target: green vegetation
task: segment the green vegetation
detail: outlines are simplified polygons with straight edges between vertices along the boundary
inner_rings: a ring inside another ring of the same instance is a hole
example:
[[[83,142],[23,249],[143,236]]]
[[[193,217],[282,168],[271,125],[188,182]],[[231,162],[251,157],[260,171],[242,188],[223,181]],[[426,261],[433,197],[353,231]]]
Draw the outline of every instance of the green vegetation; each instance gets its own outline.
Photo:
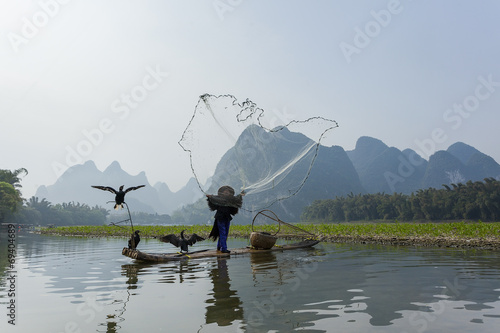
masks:
[[[98,206],[92,207],[84,204],[76,203],[65,203],[53,205],[44,198],[40,201],[37,197],[32,197],[26,202],[12,218],[13,222],[23,224],[46,225],[66,226],[77,225],[101,225],[106,224],[106,217],[108,214],[107,210]]]
[[[21,188],[20,181],[20,175],[28,173],[26,169],[22,168],[13,171],[7,170],[0,170],[0,223],[4,222],[7,219],[21,206],[22,202],[21,194],[19,189]]]
[[[131,229],[130,226],[123,227],[111,226],[72,226],[68,227],[42,228],[41,234],[82,236],[89,237],[107,237],[112,236],[129,237],[131,233]],[[162,236],[168,234],[180,234],[181,230],[186,230],[187,234],[195,233],[207,238],[213,226],[207,225],[161,226],[137,226],[133,229],[141,231],[141,237],[147,238],[150,237]],[[230,231],[230,237],[248,237],[252,231],[251,225],[232,225]],[[264,228],[260,228],[259,231],[271,231],[276,230],[276,226],[267,226]]]
[[[361,236],[366,237],[373,236],[396,237],[443,237],[461,239],[467,239],[488,238],[500,240],[500,222],[492,223],[476,222],[472,223],[460,222],[453,223],[354,223],[332,224],[296,224],[301,228],[318,236],[323,236],[327,238],[335,236],[347,236],[352,237]],[[131,232],[130,227],[120,228],[113,226],[74,226],[70,227],[43,228],[41,234],[86,236],[90,237],[102,237],[115,236],[128,237]],[[192,225],[188,226],[136,226],[136,229],[141,231],[141,237],[153,237],[173,233],[178,234],[185,229],[188,234],[195,233],[207,237],[212,227],[205,225]],[[248,237],[252,231],[251,225],[231,225],[230,232],[230,237]],[[274,233],[277,229],[277,225],[259,226],[258,231],[265,231]],[[293,236],[293,232],[282,227],[281,231],[278,235],[289,237]]]
[[[74,202],[58,204],[54,205],[44,198],[40,200],[36,197],[31,197],[24,205],[19,207],[18,211],[11,218],[12,222],[23,224],[31,224],[45,226],[49,225],[60,226],[101,226],[109,224],[111,222],[118,222],[116,216],[110,217],[108,211],[104,208],[97,206],[91,207],[85,204],[75,203]],[[138,212],[131,213],[133,222],[137,221],[144,224],[165,224],[173,222],[169,215],[161,214],[150,214]],[[124,209],[124,216],[128,213]]]
[[[22,200],[18,193],[12,185],[8,183],[4,182],[0,182],[0,222],[4,221],[6,217],[15,212],[18,208]]]
[[[24,168],[20,168],[18,169],[13,171],[0,169],[0,182],[5,182],[13,186],[18,192],[19,194],[19,189],[22,187],[20,183],[21,179],[20,177],[22,174],[27,175],[28,171]]]
[[[500,181],[488,177],[482,182],[469,182],[462,184],[447,186],[442,191],[432,188],[418,191],[410,196],[399,194],[390,195],[386,194],[350,195],[346,198],[316,201],[304,210],[302,220],[325,222],[363,220],[390,220],[411,221],[420,220],[435,221],[458,220],[478,220],[480,222],[426,223],[339,223],[295,224],[300,228],[315,235],[322,240],[389,243],[396,244],[424,244],[420,240],[431,240],[428,244],[445,239],[445,246],[461,245],[500,247],[500,222],[486,223],[480,221],[500,221]],[[128,226],[119,227],[107,225],[107,210],[98,206],[94,207],[77,203],[66,203],[53,205],[46,200],[33,197],[26,201],[22,199],[19,189],[21,185],[19,176],[28,172],[22,168],[14,171],[0,170],[0,222],[12,222],[41,225],[55,225],[59,227],[41,229],[41,234],[82,236],[87,237],[129,237],[132,229]],[[169,226],[153,225],[145,226],[134,223],[136,229],[141,230],[141,236],[145,238],[159,236],[172,233],[178,234],[185,228],[188,234],[195,233],[207,237],[212,227],[208,225],[185,225]],[[143,223],[160,224],[176,221],[167,215],[133,213],[134,222],[138,220]],[[230,237],[248,237],[252,231],[252,225],[240,225],[235,223],[230,228]],[[282,226],[278,236],[285,238],[304,238],[308,235],[298,233],[293,228]],[[279,227],[275,224],[256,227],[256,230],[275,233]]]
[[[433,188],[418,191],[410,195],[395,193],[391,195],[382,193],[375,194],[355,195],[351,194],[347,197],[338,197],[334,199],[314,201],[311,205],[305,208],[301,217],[301,221],[329,222],[391,220],[410,221],[419,220],[432,221],[467,220],[500,221],[500,182],[492,178],[487,178],[482,182],[468,182],[464,184],[451,184],[451,188],[446,185],[442,185],[446,188],[438,190]]]
[[[158,225],[167,224],[172,224],[173,222],[171,217],[167,214],[153,214],[141,212],[131,212],[131,216],[135,226],[136,223],[141,224]],[[116,221],[115,217],[108,216],[108,223]]]
[[[355,236],[379,236],[396,237],[400,238],[405,237],[443,237],[465,239],[488,238],[495,238],[500,240],[500,223],[488,223],[478,222],[472,223],[458,222],[452,223],[373,223],[369,224],[365,223],[349,224],[313,224],[309,230],[314,233],[326,235]]]

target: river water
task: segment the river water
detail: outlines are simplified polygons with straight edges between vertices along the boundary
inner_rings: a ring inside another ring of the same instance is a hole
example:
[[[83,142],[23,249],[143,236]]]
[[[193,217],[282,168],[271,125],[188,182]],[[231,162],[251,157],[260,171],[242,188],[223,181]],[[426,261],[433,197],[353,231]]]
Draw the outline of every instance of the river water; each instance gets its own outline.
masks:
[[[0,238],[0,332],[290,332],[498,332],[500,325],[500,253],[492,251],[320,243],[312,249],[301,249],[268,254],[242,255],[224,259],[209,259],[157,264],[141,264],[120,254],[127,240],[119,238],[84,238],[43,236],[20,232],[16,234],[16,256],[13,268],[9,268],[7,233],[3,232]],[[171,252],[175,249],[170,245],[153,239],[140,241],[139,250],[157,252]],[[196,244],[191,250],[211,249],[216,244],[207,241]],[[228,242],[231,248],[247,246],[247,240],[239,239]]]

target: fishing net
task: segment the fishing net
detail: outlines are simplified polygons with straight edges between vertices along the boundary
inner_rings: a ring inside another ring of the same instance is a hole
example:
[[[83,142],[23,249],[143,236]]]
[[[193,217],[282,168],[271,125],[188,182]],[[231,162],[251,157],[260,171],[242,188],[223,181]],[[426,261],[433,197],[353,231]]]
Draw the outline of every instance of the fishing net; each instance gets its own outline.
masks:
[[[261,210],[297,194],[307,180],[317,155],[321,141],[329,131],[339,126],[335,121],[320,117],[314,117],[303,120],[286,120],[290,116],[272,112],[266,112],[248,99],[239,103],[234,96],[228,95],[215,96],[207,94],[200,97],[191,120],[185,130],[179,143],[184,150],[189,153],[191,169],[201,191],[206,194],[215,194],[221,186],[228,185],[234,188],[237,194],[244,190],[245,195],[242,209],[250,211]]]
[[[256,213],[252,221],[252,233],[264,233],[273,236],[277,236],[281,238],[291,238],[296,239],[300,237],[306,239],[317,239],[318,236],[310,232],[309,232],[298,226],[284,221],[279,218],[272,210],[264,209]]]

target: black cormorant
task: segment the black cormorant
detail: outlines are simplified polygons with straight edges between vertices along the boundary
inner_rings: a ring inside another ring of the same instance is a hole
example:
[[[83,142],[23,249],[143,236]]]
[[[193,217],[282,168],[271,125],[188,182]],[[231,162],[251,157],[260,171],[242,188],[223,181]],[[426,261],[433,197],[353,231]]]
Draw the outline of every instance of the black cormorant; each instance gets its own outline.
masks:
[[[128,248],[131,249],[136,249],[140,241],[139,230],[137,230],[133,233],[132,233],[130,238],[128,242]]]
[[[129,191],[136,190],[140,188],[145,187],[145,185],[143,185],[132,187],[127,188],[124,192],[123,187],[125,186],[124,185],[120,186],[119,191],[117,191],[111,187],[105,186],[91,186],[91,187],[102,190],[107,191],[109,191],[115,194],[115,203],[114,209],[123,208],[123,206],[125,194],[129,192]]]
[[[159,238],[162,242],[170,243],[177,247],[180,247],[181,251],[188,252],[188,245],[192,245],[196,243],[197,241],[201,241],[205,240],[205,239],[198,235],[194,233],[187,240],[184,236],[184,232],[187,230],[183,230],[180,234],[180,238],[178,237],[174,234],[170,234]]]

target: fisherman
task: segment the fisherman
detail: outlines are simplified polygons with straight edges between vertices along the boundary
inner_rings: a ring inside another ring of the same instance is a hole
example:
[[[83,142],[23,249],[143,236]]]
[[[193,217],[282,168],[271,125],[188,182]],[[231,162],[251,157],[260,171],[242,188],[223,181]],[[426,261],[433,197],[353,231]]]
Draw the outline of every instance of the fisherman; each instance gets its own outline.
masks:
[[[245,194],[244,190],[239,194],[235,196],[235,190],[231,187],[226,185],[219,188],[217,195],[206,195],[208,204],[210,210],[216,211],[214,225],[209,236],[211,238],[215,241],[218,237],[217,250],[223,253],[231,253],[227,248],[227,239],[231,220],[234,215],[238,213],[238,209],[242,207],[242,198]]]

